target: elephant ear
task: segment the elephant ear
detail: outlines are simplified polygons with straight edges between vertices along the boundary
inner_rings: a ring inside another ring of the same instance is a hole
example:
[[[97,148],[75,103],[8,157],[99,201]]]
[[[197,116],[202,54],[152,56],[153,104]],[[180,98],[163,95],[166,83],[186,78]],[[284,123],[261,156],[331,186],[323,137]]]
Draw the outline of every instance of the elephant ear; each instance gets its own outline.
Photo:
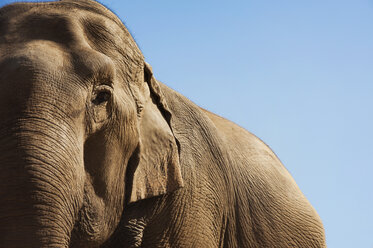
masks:
[[[137,152],[136,160],[138,164],[134,172],[131,192],[129,202],[134,202],[143,199],[171,192],[183,186],[183,180],[181,174],[177,141],[173,134],[170,123],[171,119],[171,115],[159,86],[153,75],[150,65],[145,62],[144,69],[144,82],[140,87],[141,111],[139,115],[139,146]]]

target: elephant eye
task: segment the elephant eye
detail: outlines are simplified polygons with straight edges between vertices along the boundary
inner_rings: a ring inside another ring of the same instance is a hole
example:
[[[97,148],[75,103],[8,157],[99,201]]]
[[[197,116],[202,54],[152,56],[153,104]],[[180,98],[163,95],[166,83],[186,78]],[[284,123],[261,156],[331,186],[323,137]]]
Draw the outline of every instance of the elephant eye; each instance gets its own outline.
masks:
[[[109,88],[107,87],[100,87],[100,89],[98,89],[94,99],[91,101],[96,105],[100,105],[110,100],[111,96],[111,90],[106,88]]]

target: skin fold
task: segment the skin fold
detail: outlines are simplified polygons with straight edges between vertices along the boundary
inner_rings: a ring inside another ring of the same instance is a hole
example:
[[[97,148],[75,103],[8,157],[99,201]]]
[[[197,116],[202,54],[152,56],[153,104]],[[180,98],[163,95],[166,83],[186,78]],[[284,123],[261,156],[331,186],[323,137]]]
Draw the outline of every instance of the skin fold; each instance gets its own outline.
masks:
[[[270,148],[252,134],[233,123],[201,108],[155,79],[151,66],[146,63],[142,54],[127,29],[115,15],[97,2],[86,0],[81,1],[63,0],[57,2],[35,3],[17,3],[0,8],[0,236],[0,247],[268,247],[325,247],[324,230],[319,216],[301,192],[293,179]]]

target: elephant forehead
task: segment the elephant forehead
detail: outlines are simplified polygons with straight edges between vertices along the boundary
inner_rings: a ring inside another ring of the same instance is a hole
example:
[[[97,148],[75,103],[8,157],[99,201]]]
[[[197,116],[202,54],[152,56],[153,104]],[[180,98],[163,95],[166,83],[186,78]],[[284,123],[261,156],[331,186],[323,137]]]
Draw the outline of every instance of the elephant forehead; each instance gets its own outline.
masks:
[[[28,75],[32,78],[38,77],[49,78],[60,78],[60,81],[64,81],[67,77],[79,79],[78,82],[84,82],[99,76],[111,79],[115,74],[114,64],[111,59],[105,55],[90,48],[69,51],[57,43],[45,40],[34,40],[29,42],[18,44],[7,50],[0,48],[0,70],[1,74],[0,79],[6,82],[5,76],[12,77],[20,73]]]
[[[115,72],[119,77],[130,82],[136,80],[137,71],[130,69],[143,67],[143,56],[130,34],[118,18],[104,7],[96,2],[83,0],[82,1],[64,0],[63,1],[42,3],[17,3],[0,9],[0,62],[6,57],[13,56],[12,53],[24,53],[21,57],[25,57],[32,62],[33,68],[39,67],[46,71],[56,71],[58,75],[64,72],[63,76],[75,75],[89,83],[88,78],[97,78],[103,74],[107,78],[113,77]],[[34,53],[31,57],[25,54]]]
[[[142,57],[141,53],[133,39],[125,27],[116,16],[94,1],[72,1],[60,1],[62,2],[39,3],[24,3],[11,5],[0,9],[0,44],[10,45],[37,40],[45,40],[57,43],[66,49],[72,51],[93,49],[116,59],[135,56]]]
[[[69,54],[65,52],[56,44],[52,42],[46,41],[32,41],[30,42],[24,43],[14,46],[11,48],[0,48],[1,55],[0,66],[0,70],[4,70],[9,74],[14,71],[21,70],[23,71],[26,70],[38,72],[47,71],[54,72],[63,70],[70,58]]]
[[[0,43],[0,70],[6,70],[9,74],[12,70],[20,67],[24,69],[52,74],[74,74],[78,77],[85,79],[104,74],[107,77],[113,77],[115,72],[115,65],[113,61],[116,57],[114,52],[111,50],[111,54],[106,55],[104,50],[94,47],[93,41],[88,40],[86,34],[84,34],[80,26],[72,24],[65,24],[70,28],[75,30],[68,31],[68,27],[58,30],[66,35],[61,35],[53,28],[53,22],[44,26],[44,30],[36,26],[32,26],[23,33],[23,28],[13,33],[7,37],[15,36],[11,42]],[[62,17],[63,23],[68,22]],[[27,26],[32,25],[28,22]]]
[[[118,22],[117,18],[113,18],[114,15],[104,15],[103,12],[92,11],[92,9],[83,8],[78,5],[70,5],[64,1],[62,2],[36,3],[21,3],[8,6],[0,9],[0,32],[2,36],[0,41],[5,42],[20,42],[35,39],[49,40],[69,46],[72,46],[84,42],[87,37],[86,32],[94,32],[101,37],[101,41],[110,40],[113,38],[128,35],[122,23]]]
[[[72,82],[79,82],[79,80],[74,80],[74,73],[69,73],[67,69],[73,66],[67,66],[71,60],[71,54],[67,53],[56,43],[48,41],[32,41],[14,47],[7,52],[0,48],[0,91],[4,94],[5,91],[10,93],[7,95],[20,96],[19,99],[28,98],[32,92],[50,97],[55,97],[62,92],[65,95],[75,94],[82,87],[77,84]]]

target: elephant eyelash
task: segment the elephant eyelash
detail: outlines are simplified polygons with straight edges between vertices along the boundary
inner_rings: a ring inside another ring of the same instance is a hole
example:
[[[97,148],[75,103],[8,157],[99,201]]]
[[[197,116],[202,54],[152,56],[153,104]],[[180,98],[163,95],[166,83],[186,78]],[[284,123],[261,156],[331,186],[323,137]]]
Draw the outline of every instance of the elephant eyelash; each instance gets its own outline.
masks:
[[[92,101],[92,103],[96,105],[100,105],[107,102],[111,99],[112,95],[112,88],[107,85],[102,85],[98,87],[97,88],[95,91],[94,97]]]

